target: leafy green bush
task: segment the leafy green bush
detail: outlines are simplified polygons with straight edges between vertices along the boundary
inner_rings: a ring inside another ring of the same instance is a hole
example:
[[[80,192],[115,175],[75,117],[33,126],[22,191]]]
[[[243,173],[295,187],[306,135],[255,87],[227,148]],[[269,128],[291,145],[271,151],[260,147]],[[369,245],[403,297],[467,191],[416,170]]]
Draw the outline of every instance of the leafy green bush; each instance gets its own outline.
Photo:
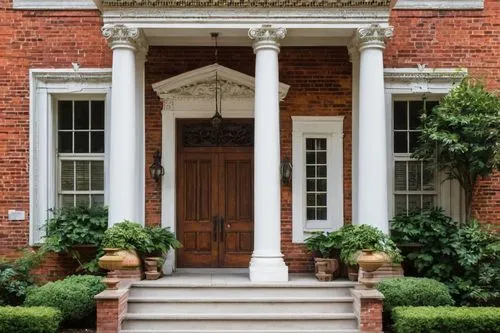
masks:
[[[394,263],[400,263],[402,258],[399,250],[395,244],[388,235],[384,234],[381,230],[369,225],[361,224],[363,225],[345,225],[340,229],[341,235],[341,252],[340,257],[347,265],[355,265],[357,262],[357,256],[360,251],[364,249],[372,249],[372,250],[386,253]]]
[[[389,314],[394,307],[402,306],[440,306],[453,305],[454,302],[446,285],[438,281],[424,278],[401,277],[403,278],[397,278],[384,280],[377,284],[377,288],[384,296],[384,313]]]
[[[309,251],[315,256],[323,258],[333,258],[335,250],[339,250],[341,247],[342,235],[340,230],[332,232],[313,232],[309,237],[305,239],[305,244]]]
[[[97,206],[92,208],[84,207],[76,207],[66,208],[54,211],[52,217],[46,223],[47,235],[44,245],[48,250],[59,253],[66,253],[79,263],[80,267],[76,271],[83,271],[91,273],[96,273],[100,271],[97,265],[97,259],[104,253],[100,248],[104,233],[108,226],[108,211],[106,207]],[[82,261],[82,257],[77,245],[93,245],[97,247],[97,258],[88,262]]]
[[[392,236],[397,243],[417,243],[422,246],[413,249],[407,256],[410,262],[422,276],[428,277],[446,283],[457,303],[461,305],[500,305],[500,236],[486,229],[476,221],[461,225],[445,215],[440,208],[413,212],[408,215],[400,215],[395,217],[391,224],[393,229]]]
[[[19,305],[23,303],[27,293],[35,285],[33,277],[30,273],[32,269],[39,265],[45,253],[44,248],[34,251],[25,250],[23,256],[13,261],[0,260],[0,305]]]
[[[94,296],[105,289],[105,285],[101,282],[99,277],[93,276],[72,276],[60,281],[47,283],[39,288],[30,291],[24,303],[25,306],[47,306],[56,308],[61,311],[63,321],[65,322],[82,320],[92,314],[95,310],[95,306]]]
[[[54,333],[58,332],[58,328],[61,321],[61,313],[56,309],[48,307],[12,307],[9,306],[5,307],[0,307],[0,333]]]
[[[415,333],[452,332],[457,333],[461,332],[474,333],[498,333],[500,325],[500,308],[489,307],[466,308],[468,307],[398,307],[393,310],[392,315],[395,323],[394,327],[395,333]]]
[[[125,222],[117,223],[105,231],[102,246],[105,248],[115,248],[131,250],[136,250],[142,253],[146,252],[154,246],[149,233],[140,224],[129,221],[123,221]]]
[[[174,249],[182,247],[182,244],[176,239],[175,234],[170,231],[169,228],[163,228],[159,226],[146,226],[146,231],[149,236],[151,240],[151,247],[144,247],[142,250],[144,255],[166,256],[166,255],[170,249]]]

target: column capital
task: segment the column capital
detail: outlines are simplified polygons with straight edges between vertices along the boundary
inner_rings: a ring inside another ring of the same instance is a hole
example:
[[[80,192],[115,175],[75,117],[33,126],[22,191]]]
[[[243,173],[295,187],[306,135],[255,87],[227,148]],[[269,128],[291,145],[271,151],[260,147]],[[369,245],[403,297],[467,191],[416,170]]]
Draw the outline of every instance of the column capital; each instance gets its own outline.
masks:
[[[280,27],[273,27],[270,25],[262,25],[261,27],[249,28],[248,35],[250,39],[254,40],[253,48],[255,52],[256,51],[261,48],[273,48],[279,51],[280,45],[279,40],[285,38],[287,32],[286,28]]]
[[[360,51],[366,48],[385,48],[385,40],[392,38],[394,29],[392,26],[386,27],[382,27],[378,24],[374,24],[369,27],[359,28],[357,30],[355,36]]]
[[[101,29],[103,36],[106,38],[111,49],[118,48],[118,47],[125,48],[130,48],[136,50],[137,42],[140,38],[141,34],[139,29],[135,28],[131,28],[121,24],[114,25],[112,24],[106,24]]]

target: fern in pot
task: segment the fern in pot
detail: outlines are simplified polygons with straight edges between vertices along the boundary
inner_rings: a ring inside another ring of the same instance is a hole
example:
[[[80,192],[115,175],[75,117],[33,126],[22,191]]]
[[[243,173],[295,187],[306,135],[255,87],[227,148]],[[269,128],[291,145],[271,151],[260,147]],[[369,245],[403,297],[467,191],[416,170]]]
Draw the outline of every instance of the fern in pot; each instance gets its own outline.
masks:
[[[319,281],[330,281],[334,277],[334,273],[339,269],[338,256],[341,243],[341,234],[338,230],[334,232],[314,232],[312,235],[305,239],[306,246],[313,255],[315,262],[315,274]]]
[[[151,240],[151,244],[149,244],[142,249],[145,259],[144,258],[145,264],[147,270],[145,274],[147,279],[157,279],[161,275],[160,270],[164,263],[169,250],[182,247],[182,244],[176,239],[175,234],[170,231],[169,228],[163,228],[159,226],[149,226],[145,229]]]

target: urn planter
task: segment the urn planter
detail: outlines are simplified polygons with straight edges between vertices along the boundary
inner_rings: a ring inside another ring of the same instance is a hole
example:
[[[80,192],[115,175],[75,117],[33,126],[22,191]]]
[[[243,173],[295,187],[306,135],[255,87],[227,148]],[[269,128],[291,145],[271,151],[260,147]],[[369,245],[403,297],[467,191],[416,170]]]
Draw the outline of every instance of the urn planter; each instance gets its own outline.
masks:
[[[331,281],[333,277],[334,272],[336,272],[338,268],[338,260],[329,258],[315,258],[315,275],[319,281]]]
[[[105,248],[104,251],[105,251],[105,255],[100,258],[98,264],[100,268],[110,271],[121,269],[122,267],[123,258],[118,253],[119,249],[115,248]]]

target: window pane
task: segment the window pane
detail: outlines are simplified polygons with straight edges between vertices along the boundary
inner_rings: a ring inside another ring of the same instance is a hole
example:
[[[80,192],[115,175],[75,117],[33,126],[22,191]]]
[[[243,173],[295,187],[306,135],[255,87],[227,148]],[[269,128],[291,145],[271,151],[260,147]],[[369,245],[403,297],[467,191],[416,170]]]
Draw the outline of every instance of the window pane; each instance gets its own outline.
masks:
[[[422,162],[414,161],[410,161],[412,162],[408,162],[408,190],[411,191],[420,191],[421,189],[421,172]]]
[[[104,204],[104,195],[91,195],[91,206],[103,206]]]
[[[318,152],[317,155],[317,163],[320,164],[326,164],[326,152]]]
[[[421,208],[421,196],[419,195],[408,195],[408,211],[410,212]]]
[[[314,208],[307,208],[307,220],[316,220],[316,209]]]
[[[423,190],[428,191],[434,191],[436,188],[436,181],[432,167],[428,164],[424,164],[423,169]]]
[[[307,138],[306,141],[306,150],[314,150],[315,148],[314,146],[315,140],[310,138]]]
[[[315,191],[316,189],[316,181],[313,179],[308,179],[307,182],[306,190],[309,192],[311,191]]]
[[[317,181],[317,191],[325,192],[327,188],[327,180],[325,179],[320,179],[318,180]]]
[[[85,194],[87,195],[76,195],[76,206],[81,207],[89,207],[89,195]]]
[[[91,164],[91,190],[94,191],[100,191],[104,190],[104,162],[102,161],[92,161]]]
[[[422,112],[423,108],[423,101],[410,101],[409,110],[409,130],[413,130],[417,129],[420,125],[420,116]]]
[[[326,193],[321,193],[323,194],[317,194],[317,205],[320,206],[327,206],[327,197]]]
[[[72,101],[58,101],[58,129],[69,130],[71,130],[73,122],[72,117]]]
[[[89,132],[76,132],[74,133],[75,147],[75,153],[89,153]]]
[[[432,195],[424,195],[422,199],[423,199],[423,207],[421,208],[432,208],[434,205],[434,201],[436,196]]]
[[[73,146],[72,137],[72,132],[59,132],[58,137],[58,152],[61,153],[72,153],[72,144]]]
[[[104,101],[92,101],[91,104],[91,128],[94,129],[104,129],[105,116],[104,109]]]
[[[427,101],[426,104],[426,111],[428,112],[432,111],[433,108],[439,104],[439,102],[437,101]]]
[[[61,190],[66,191],[70,191],[74,190],[74,162],[72,161],[61,161],[60,180],[60,182]]]
[[[85,161],[77,161],[75,162],[76,166],[76,190],[79,191],[85,191],[89,190],[89,163],[91,162]]]
[[[316,220],[327,220],[327,209],[325,208],[318,208],[316,209],[317,217],[316,215]]]
[[[408,152],[407,143],[407,132],[394,132],[394,153],[406,153]]]
[[[74,196],[72,195],[62,195],[60,201],[61,199],[61,207],[67,208],[68,207],[73,207],[74,205]]]
[[[407,102],[405,101],[398,101],[394,102],[394,129],[401,130],[406,130],[407,128]]]
[[[74,128],[77,129],[89,129],[89,102],[87,101],[75,101],[74,104],[75,109],[74,112],[75,119],[74,122]]]
[[[406,189],[407,174],[406,167],[406,162],[396,161],[395,164],[395,190],[398,191],[405,191]]]
[[[327,140],[325,139],[316,139],[316,150],[326,150],[327,146]]]
[[[401,214],[406,212],[406,195],[395,195],[395,215]]]
[[[306,155],[306,163],[309,164],[315,164],[316,159],[315,158],[315,152],[307,152]]]
[[[327,167],[325,166],[318,166],[317,169],[317,177],[327,177]]]
[[[315,194],[314,193],[312,194],[308,193],[310,194],[307,194],[307,200],[306,205],[309,206],[315,206],[316,204]]]
[[[316,175],[315,176],[316,168],[313,166],[307,166],[306,169],[306,177],[310,178],[314,178]]]
[[[415,151],[418,145],[418,139],[421,133],[422,132],[411,132],[409,133],[410,145],[410,151],[411,153]]]
[[[104,151],[104,132],[92,132],[91,135],[91,152],[94,153],[103,153]]]

